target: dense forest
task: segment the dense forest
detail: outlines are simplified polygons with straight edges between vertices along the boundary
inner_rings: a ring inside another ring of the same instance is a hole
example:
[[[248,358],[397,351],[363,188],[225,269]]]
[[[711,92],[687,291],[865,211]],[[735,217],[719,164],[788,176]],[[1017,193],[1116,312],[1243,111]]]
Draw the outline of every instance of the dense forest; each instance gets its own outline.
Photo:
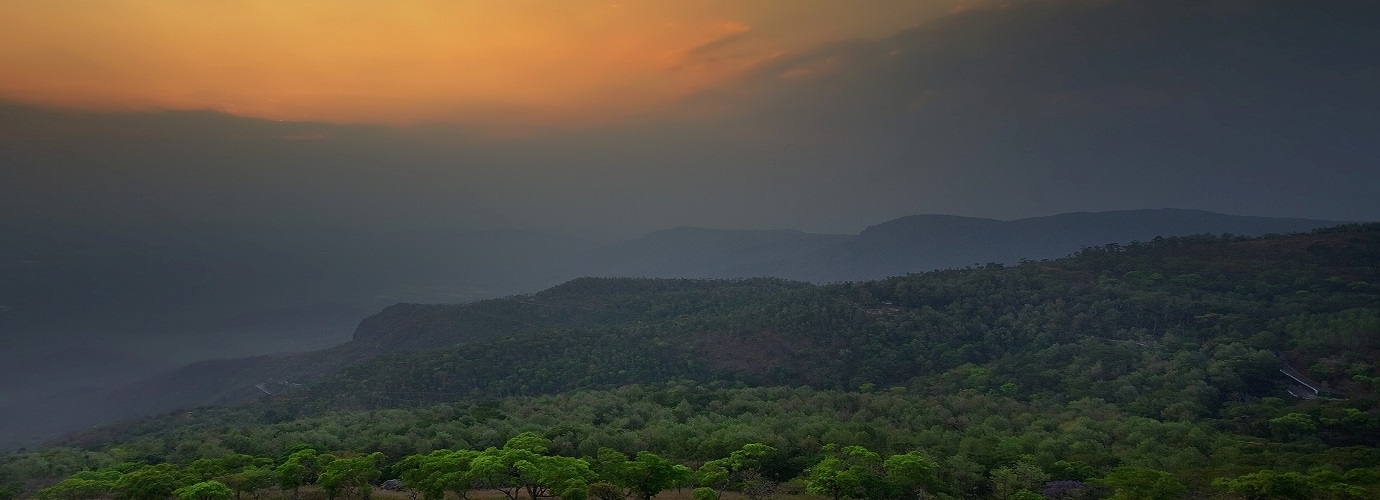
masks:
[[[1068,258],[977,266],[871,281],[816,285],[772,279],[724,280],[578,279],[540,293],[452,306],[399,305],[365,321],[354,342],[379,346],[380,355],[247,404],[173,412],[68,436],[50,446],[0,456],[0,498],[159,500],[321,496],[348,500],[368,496],[383,483],[417,499],[468,498],[484,489],[510,498],[646,499],[681,487],[697,500],[727,496],[816,495],[823,498],[1380,498],[1380,223],[1257,238],[1205,235],[1085,248]]]

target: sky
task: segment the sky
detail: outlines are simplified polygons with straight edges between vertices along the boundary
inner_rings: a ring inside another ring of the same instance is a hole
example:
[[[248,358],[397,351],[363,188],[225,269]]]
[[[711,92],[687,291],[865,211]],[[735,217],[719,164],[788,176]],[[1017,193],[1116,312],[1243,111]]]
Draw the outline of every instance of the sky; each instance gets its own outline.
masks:
[[[581,124],[657,112],[678,98],[725,81],[773,58],[839,39],[882,36],[976,3],[955,1],[870,0],[859,4],[820,0],[684,1],[495,0],[390,2],[381,0],[225,1],[119,1],[7,2],[1,8],[8,28],[0,36],[0,59],[11,71],[0,93],[26,102],[105,109],[212,109],[239,115],[281,120],[400,124],[436,121]]]
[[[938,0],[456,1],[3,1],[0,7],[0,219],[12,224],[117,227],[323,227],[365,232],[399,228],[557,231],[625,237],[667,227],[782,228],[848,233],[903,215],[938,213],[1010,219],[1074,211],[1175,207],[1239,214],[1361,220],[1380,219],[1379,107],[1380,16],[1365,2],[1053,0],[995,2]]]

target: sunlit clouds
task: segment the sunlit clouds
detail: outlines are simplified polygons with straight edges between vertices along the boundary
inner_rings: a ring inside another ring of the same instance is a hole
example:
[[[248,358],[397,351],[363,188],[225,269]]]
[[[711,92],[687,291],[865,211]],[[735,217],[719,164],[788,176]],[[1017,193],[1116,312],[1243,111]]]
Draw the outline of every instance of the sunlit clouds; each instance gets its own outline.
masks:
[[[286,120],[399,123],[440,122],[578,125],[660,113],[683,96],[720,84],[768,60],[834,40],[884,36],[972,2],[884,0],[861,2],[781,0],[756,1],[630,1],[544,0],[387,2],[379,0],[317,1],[110,1],[57,2],[15,1],[0,3],[0,100],[97,109],[213,109],[241,115]]]

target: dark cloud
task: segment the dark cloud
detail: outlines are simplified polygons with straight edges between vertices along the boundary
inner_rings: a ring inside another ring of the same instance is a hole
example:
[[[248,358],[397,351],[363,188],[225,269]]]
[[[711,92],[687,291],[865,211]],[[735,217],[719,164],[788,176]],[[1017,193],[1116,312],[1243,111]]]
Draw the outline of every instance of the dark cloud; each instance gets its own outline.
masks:
[[[1195,2],[1034,2],[1011,7],[971,10],[912,29],[885,40],[839,43],[764,66],[732,91],[700,96],[702,106],[755,102],[737,122],[798,139],[797,157],[806,162],[852,164],[845,172],[876,177],[871,200],[910,196],[936,202],[924,209],[1010,217],[1022,214],[1142,206],[1190,206],[1242,213],[1373,218],[1378,207],[1362,194],[1380,181],[1372,160],[1380,124],[1380,101],[1370,89],[1380,85],[1380,48],[1366,41],[1380,37],[1377,7],[1352,3],[1256,2],[1233,6]]]

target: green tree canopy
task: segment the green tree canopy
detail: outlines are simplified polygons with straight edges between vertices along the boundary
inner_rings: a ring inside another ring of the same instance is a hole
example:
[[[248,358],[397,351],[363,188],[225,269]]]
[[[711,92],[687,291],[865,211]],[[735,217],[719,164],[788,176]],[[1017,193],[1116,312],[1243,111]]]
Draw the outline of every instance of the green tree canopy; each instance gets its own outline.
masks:
[[[937,474],[938,464],[917,452],[894,455],[886,459],[883,466],[887,477],[905,497],[919,499],[942,488],[942,483]]]
[[[234,496],[234,493],[230,487],[218,481],[204,481],[179,488],[172,493],[180,500],[228,500]]]
[[[1171,500],[1180,498],[1186,489],[1184,485],[1168,472],[1142,467],[1129,466],[1116,468],[1104,478],[1094,482],[1108,487],[1113,490],[1112,500]]]
[[[448,491],[456,494],[458,498],[465,500],[470,490],[478,486],[473,474],[472,463],[479,453],[471,450],[438,450],[426,455],[413,455],[406,457],[394,467],[399,472],[401,481],[404,487],[420,491],[426,500],[442,500]]]
[[[122,475],[114,487],[115,492],[126,500],[165,500],[172,495],[175,490],[193,483],[194,479],[181,472],[173,464],[164,463],[156,465],[145,465]]]
[[[821,461],[807,470],[805,475],[808,492],[831,497],[835,500],[847,498],[864,498],[869,493],[867,486],[876,483],[883,475],[883,463],[879,455],[860,446],[850,446],[841,448],[834,444],[830,444],[823,448]]]
[[[317,484],[327,492],[328,498],[334,499],[339,496],[347,500],[366,500],[372,496],[372,484],[380,478],[381,472],[376,464],[385,457],[382,453],[376,452],[371,454],[344,458],[336,458],[328,463],[317,479]]]

